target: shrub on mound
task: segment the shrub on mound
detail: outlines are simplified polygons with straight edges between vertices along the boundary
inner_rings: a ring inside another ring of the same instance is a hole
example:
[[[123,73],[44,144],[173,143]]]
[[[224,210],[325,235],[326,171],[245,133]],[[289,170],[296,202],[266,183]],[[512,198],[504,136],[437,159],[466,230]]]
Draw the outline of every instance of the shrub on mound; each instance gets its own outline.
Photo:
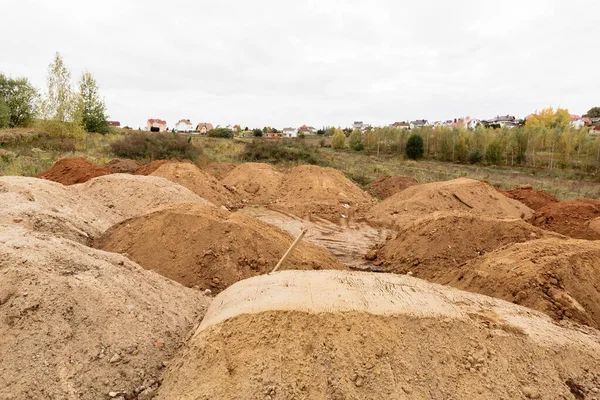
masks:
[[[110,144],[110,146],[114,154],[119,157],[141,160],[155,160],[176,158],[194,160],[198,159],[202,154],[202,149],[189,143],[186,136],[175,133],[150,133],[141,132],[130,134]]]

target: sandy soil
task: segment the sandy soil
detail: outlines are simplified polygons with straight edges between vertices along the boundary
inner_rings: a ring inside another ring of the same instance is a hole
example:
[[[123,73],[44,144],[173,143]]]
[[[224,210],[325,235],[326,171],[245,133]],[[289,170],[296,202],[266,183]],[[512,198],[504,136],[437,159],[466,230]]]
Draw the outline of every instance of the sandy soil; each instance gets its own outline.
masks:
[[[367,191],[373,196],[382,200],[402,191],[411,186],[418,184],[417,180],[411,177],[401,176],[384,176],[371,183],[368,187]]]
[[[264,205],[273,202],[279,194],[280,187],[285,175],[269,164],[257,163],[245,163],[239,165],[222,179],[222,183],[228,188],[236,192],[239,196],[242,202],[248,204],[259,204]]]
[[[129,159],[117,159],[112,160],[106,164],[106,167],[114,173],[133,173],[143,165],[137,161]]]
[[[600,240],[600,233],[591,228],[590,225],[594,219],[600,217],[600,200],[588,199],[578,199],[571,201],[563,201],[556,203],[551,203],[537,210],[532,222],[536,226],[553,231],[575,238],[593,240]]]
[[[177,204],[123,222],[111,228],[94,243],[97,248],[125,254],[145,268],[153,270],[186,286],[218,292],[240,280],[271,271],[292,243],[294,238],[282,230],[250,216],[196,204]],[[314,269],[346,269],[325,249],[302,241],[281,268]]]
[[[203,171],[213,176],[220,181],[224,179],[232,170],[236,168],[239,164],[220,162],[213,162],[201,167]]]
[[[147,399],[154,394],[164,367],[203,315],[209,301],[200,294],[144,269],[122,256],[91,249],[71,241],[29,231],[21,227],[0,225],[0,350],[0,398],[8,400],[37,399],[108,399],[110,393],[129,398]]]
[[[401,276],[333,271],[304,272],[284,271],[270,276],[263,276],[237,283],[215,298],[202,324],[186,348],[169,367],[159,391],[158,399],[230,399],[234,398],[303,399],[325,398],[330,399],[514,399],[573,398],[575,390],[590,398],[597,389],[600,372],[600,337],[596,330],[581,331],[556,325],[543,314],[501,301]]]
[[[521,202],[533,210],[536,211],[548,204],[560,202],[554,195],[542,190],[536,190],[530,185],[524,185],[522,186],[516,186],[512,189],[507,191],[501,191],[505,196]]]

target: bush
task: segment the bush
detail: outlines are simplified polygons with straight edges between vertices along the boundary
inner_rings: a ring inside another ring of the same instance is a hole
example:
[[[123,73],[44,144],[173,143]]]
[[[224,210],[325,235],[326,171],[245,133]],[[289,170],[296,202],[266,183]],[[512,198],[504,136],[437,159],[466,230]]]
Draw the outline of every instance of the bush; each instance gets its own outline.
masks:
[[[207,134],[208,137],[221,138],[233,138],[233,132],[231,129],[223,128],[217,128],[210,130]]]
[[[263,131],[261,129],[255,128],[257,129],[253,129],[253,132],[252,130],[254,136],[257,137],[262,137],[263,135]]]
[[[469,163],[474,164],[481,163],[479,162],[483,161],[483,154],[481,150],[479,149],[474,149],[474,150],[470,152],[468,157]]]
[[[114,154],[119,157],[142,160],[146,160],[169,159],[174,158],[194,160],[198,159],[202,154],[202,150],[189,142],[185,136],[175,133],[145,133],[141,132],[130,134],[110,144],[110,146]]]
[[[423,139],[420,135],[416,134],[412,134],[409,138],[407,142],[405,151],[408,158],[415,160],[422,158],[424,153],[424,144]]]
[[[454,157],[454,161],[456,162],[463,163],[467,162],[467,161],[469,154],[468,148],[464,141],[460,140],[455,144],[454,149],[455,154]]]
[[[500,162],[502,154],[502,147],[501,143],[497,140],[492,141],[488,146],[488,147],[486,151],[486,161],[491,164],[496,165]]]
[[[0,98],[0,128],[6,128],[10,126],[11,116],[11,110],[2,98]]]
[[[321,157],[316,147],[310,146],[301,141],[292,139],[267,140],[263,139],[254,139],[251,143],[247,143],[244,151],[239,157],[244,161],[266,161],[274,163],[287,162],[299,162],[307,164],[316,164],[323,165],[325,162]]]
[[[349,141],[349,146],[356,151],[360,151],[364,149],[364,146],[362,142],[362,134],[360,130],[355,130],[350,134]]]
[[[57,138],[70,138],[79,139],[83,138],[85,133],[81,125],[73,122],[66,122],[55,120],[39,120],[36,124],[36,128],[48,134],[49,136]]]
[[[335,134],[333,136],[331,146],[334,149],[342,149],[345,147],[345,143],[346,137],[342,130],[336,130]]]

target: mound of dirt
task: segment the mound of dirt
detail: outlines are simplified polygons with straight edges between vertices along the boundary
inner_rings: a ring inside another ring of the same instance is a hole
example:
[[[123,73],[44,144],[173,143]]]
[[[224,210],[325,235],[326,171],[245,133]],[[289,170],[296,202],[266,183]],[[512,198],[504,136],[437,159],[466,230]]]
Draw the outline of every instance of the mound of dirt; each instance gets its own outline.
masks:
[[[216,162],[212,162],[201,168],[203,171],[213,176],[218,180],[222,180],[234,169],[239,165],[232,163]]]
[[[202,171],[192,163],[177,163],[173,162],[162,165],[150,175],[164,178],[181,185],[189,189],[194,193],[203,198],[219,206],[224,205],[231,207],[234,205],[233,194],[229,191],[214,177]]]
[[[228,174],[222,181],[224,185],[237,193],[243,202],[253,204],[268,204],[273,201],[279,193],[280,186],[284,178],[284,174],[276,170],[273,166],[263,163],[245,163],[239,165]]]
[[[453,212],[455,213],[442,212],[433,214],[410,223],[399,231],[396,238],[387,242],[377,253],[377,259],[382,269],[387,272],[404,273],[410,272],[421,278],[433,280],[437,276],[455,268],[467,261],[479,257],[499,248],[509,244],[550,237],[568,239],[563,236],[537,228],[520,219],[497,219],[474,214]]]
[[[537,210],[534,219],[531,221],[533,225],[569,236],[575,238],[593,240],[600,240],[600,233],[591,228],[590,225],[594,219],[600,217],[600,200],[586,199],[578,199],[571,201],[563,201],[556,203],[551,203]]]
[[[141,167],[141,163],[137,161],[129,159],[117,159],[112,160],[106,164],[106,167],[114,173],[134,173]]]
[[[598,390],[600,371],[600,334],[592,329],[582,331],[556,325],[544,314],[498,300],[428,283],[417,279],[386,274],[351,273],[339,271],[285,271],[272,275],[266,275],[239,282],[215,298],[199,329],[179,356],[170,364],[158,393],[158,399],[402,399],[572,399],[576,389],[586,398]]]
[[[516,186],[512,189],[507,191],[500,191],[506,196],[512,199],[517,200],[524,204],[528,207],[535,211],[549,204],[560,202],[554,195],[542,190],[536,190],[530,185],[524,185],[522,186]]]
[[[86,196],[76,193],[75,186],[64,186],[58,183],[34,178],[22,177],[1,177],[0,182],[0,223],[20,225],[31,230],[48,233],[89,245],[92,239],[99,235],[120,219],[114,211],[103,206]]]
[[[95,247],[112,252],[125,253],[145,268],[155,271],[186,286],[219,291],[240,280],[272,270],[294,240],[291,236],[278,228],[248,216],[198,204],[177,204],[123,222],[111,228],[95,243]],[[325,249],[302,241],[281,268],[306,269],[346,269]]]
[[[574,239],[565,240],[550,238],[511,245],[497,250],[437,277],[436,282],[506,300],[544,312],[557,319],[567,318],[596,328],[600,327],[600,254],[600,242]]]
[[[437,211],[460,211],[502,219],[507,218],[531,219],[533,211],[521,203],[508,198],[497,191],[490,185],[484,182],[467,178],[460,178],[444,182],[436,182],[412,186],[386,199],[374,207],[368,215],[370,221],[383,225],[401,227],[406,224]]]
[[[401,176],[384,176],[371,183],[368,187],[367,192],[373,196],[383,200],[393,195],[402,191],[411,186],[418,184],[417,180],[411,177]]]
[[[19,227],[0,225],[0,360],[0,399],[108,399],[111,393],[122,398],[150,398],[154,393],[163,367],[187,338],[209,303],[201,294],[144,269],[122,256],[92,249],[68,240],[29,231]]]
[[[374,199],[342,174],[339,170],[310,165],[303,165],[291,169],[286,175],[276,202],[271,206],[275,209],[285,211],[306,219],[317,217],[336,223],[362,214],[377,202]]]
[[[50,168],[36,175],[36,177],[60,183],[64,185],[71,185],[86,182],[93,178],[100,176],[108,175],[112,173],[110,169],[98,166],[83,158],[63,158],[58,161]]]
[[[111,210],[120,217],[119,221],[139,215],[161,206],[178,203],[195,203],[214,206],[210,202],[198,196],[185,187],[163,178],[151,176],[136,176],[128,174],[114,174],[96,178],[84,184],[74,186],[78,193],[90,198],[105,207]]]

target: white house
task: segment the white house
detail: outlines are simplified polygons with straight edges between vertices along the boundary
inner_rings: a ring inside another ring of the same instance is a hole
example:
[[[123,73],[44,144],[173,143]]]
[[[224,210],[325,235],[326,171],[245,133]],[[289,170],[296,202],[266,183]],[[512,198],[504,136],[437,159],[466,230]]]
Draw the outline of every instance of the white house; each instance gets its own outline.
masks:
[[[416,120],[410,122],[410,129],[418,128],[420,127],[429,126],[429,122],[426,120]]]
[[[570,115],[570,121],[571,119],[570,125],[575,129],[580,129],[584,127],[585,126],[585,122],[583,118],[577,115]]]
[[[282,135],[285,137],[297,137],[298,131],[298,129],[289,127],[290,128],[284,128],[282,131]]]
[[[478,119],[466,119],[464,120],[465,128],[472,130],[473,130],[482,122]]]
[[[167,130],[167,123],[165,120],[157,119],[148,119],[147,121],[146,130],[152,132],[166,132]]]
[[[188,133],[186,132],[191,132],[195,129],[194,128],[193,124],[191,123],[189,119],[182,119],[176,123],[175,126],[175,130],[178,132],[183,132]]]

